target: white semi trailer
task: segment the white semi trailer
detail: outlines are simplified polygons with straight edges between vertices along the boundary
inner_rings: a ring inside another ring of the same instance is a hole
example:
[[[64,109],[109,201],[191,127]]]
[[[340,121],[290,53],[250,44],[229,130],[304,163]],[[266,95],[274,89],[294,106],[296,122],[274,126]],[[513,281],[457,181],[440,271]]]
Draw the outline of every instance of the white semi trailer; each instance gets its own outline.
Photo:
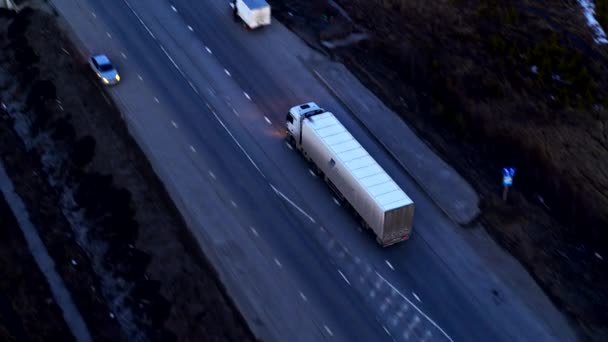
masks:
[[[271,6],[264,0],[232,0],[230,5],[234,11],[234,15],[239,17],[248,29],[255,29],[262,26],[266,26],[271,24]]]
[[[292,145],[303,154],[316,173],[324,179],[340,200],[355,211],[363,226],[370,229],[375,233],[377,242],[384,247],[408,239],[412,231],[414,208],[414,203],[407,195],[357,141],[332,113],[326,111],[313,102],[292,107],[286,117],[287,138]]]

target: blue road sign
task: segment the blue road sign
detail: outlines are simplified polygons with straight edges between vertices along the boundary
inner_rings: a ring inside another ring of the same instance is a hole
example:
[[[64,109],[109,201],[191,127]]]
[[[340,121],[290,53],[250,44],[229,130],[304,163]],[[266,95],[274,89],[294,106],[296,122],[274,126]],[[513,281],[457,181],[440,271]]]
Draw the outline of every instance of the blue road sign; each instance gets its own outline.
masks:
[[[512,186],[513,180],[514,174],[515,176],[516,169],[511,167],[512,168],[504,168],[502,169],[503,177],[503,184],[505,187],[509,187]]]

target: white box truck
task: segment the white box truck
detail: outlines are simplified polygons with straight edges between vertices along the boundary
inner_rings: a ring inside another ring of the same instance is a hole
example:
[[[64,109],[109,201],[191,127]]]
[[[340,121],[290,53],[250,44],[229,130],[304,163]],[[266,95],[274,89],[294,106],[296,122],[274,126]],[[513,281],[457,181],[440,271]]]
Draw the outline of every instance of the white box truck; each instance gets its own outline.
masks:
[[[353,209],[364,227],[370,229],[375,233],[377,242],[384,247],[409,239],[412,230],[414,210],[414,203],[407,195],[356,140],[332,113],[326,111],[313,102],[290,108],[286,118],[287,138],[290,144],[303,154],[315,172],[326,181],[329,186],[344,204]]]
[[[271,6],[264,0],[232,0],[231,5],[234,12],[234,16],[240,18],[248,29],[254,29],[263,26],[270,25],[271,21]]]

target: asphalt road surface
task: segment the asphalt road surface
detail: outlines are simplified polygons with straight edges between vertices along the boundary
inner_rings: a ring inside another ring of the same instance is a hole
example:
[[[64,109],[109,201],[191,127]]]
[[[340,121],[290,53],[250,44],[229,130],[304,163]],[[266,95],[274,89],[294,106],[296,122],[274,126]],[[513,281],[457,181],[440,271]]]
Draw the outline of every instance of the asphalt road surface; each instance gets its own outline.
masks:
[[[458,229],[378,145],[349,116],[343,107],[320,85],[302,61],[320,57],[278,23],[251,33],[233,21],[228,0],[190,1],[53,0],[83,43],[83,51],[108,53],[118,67],[124,80],[111,90],[135,136],[156,169],[206,253],[210,255],[230,293],[258,336],[265,340],[421,341],[461,341],[570,340],[544,319],[536,316],[521,298],[510,293],[462,237]],[[372,235],[360,229],[350,213],[340,207],[322,181],[312,175],[302,157],[288,147],[283,139],[285,113],[291,106],[312,100],[335,113],[353,134],[417,203],[413,239],[387,249],[378,248]]]

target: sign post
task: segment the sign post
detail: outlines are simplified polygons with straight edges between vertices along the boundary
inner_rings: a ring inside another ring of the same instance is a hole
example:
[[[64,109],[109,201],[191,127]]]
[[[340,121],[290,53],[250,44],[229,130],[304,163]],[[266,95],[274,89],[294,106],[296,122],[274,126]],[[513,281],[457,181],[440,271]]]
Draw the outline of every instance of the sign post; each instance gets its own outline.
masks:
[[[502,170],[503,176],[503,201],[507,200],[508,191],[511,186],[512,186],[513,182],[513,178],[517,169],[510,167],[507,168],[503,168]]]

